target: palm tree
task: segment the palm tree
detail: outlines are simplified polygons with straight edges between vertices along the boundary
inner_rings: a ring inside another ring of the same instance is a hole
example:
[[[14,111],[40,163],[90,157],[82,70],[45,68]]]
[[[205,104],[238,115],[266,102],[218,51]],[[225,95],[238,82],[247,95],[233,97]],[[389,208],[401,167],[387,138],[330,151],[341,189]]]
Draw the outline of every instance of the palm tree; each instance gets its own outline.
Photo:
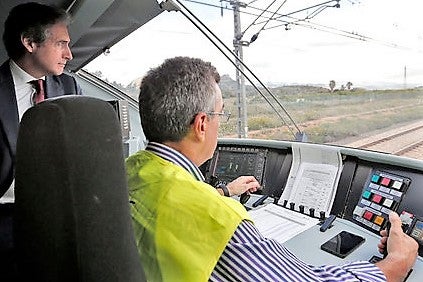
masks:
[[[336,84],[334,80],[330,80],[329,85],[330,91],[333,92],[336,85]]]

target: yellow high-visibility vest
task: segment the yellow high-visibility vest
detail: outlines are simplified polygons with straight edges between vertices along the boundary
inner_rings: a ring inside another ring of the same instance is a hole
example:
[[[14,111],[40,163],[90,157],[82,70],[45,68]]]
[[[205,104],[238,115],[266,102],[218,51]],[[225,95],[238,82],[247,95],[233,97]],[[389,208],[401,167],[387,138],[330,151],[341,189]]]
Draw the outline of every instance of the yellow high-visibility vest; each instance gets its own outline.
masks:
[[[148,281],[207,281],[211,274],[219,258],[240,222],[244,219],[251,219],[244,207],[234,199],[222,196],[211,186],[201,181],[196,180],[191,174],[181,167],[163,159],[148,151],[141,151],[127,159],[127,167],[130,199],[132,203],[131,210],[137,245]]]

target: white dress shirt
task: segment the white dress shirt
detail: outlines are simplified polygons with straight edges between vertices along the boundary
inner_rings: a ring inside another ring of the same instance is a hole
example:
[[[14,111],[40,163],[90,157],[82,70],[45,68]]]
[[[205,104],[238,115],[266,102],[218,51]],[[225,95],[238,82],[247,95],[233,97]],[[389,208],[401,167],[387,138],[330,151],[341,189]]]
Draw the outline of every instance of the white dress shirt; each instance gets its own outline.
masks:
[[[20,67],[12,60],[10,60],[10,68],[14,84],[15,91],[17,103],[18,112],[20,121],[24,113],[33,105],[32,98],[36,90],[30,82],[31,81],[36,79],[25,71]],[[14,185],[15,181],[13,180],[12,184],[6,192],[0,199],[0,203],[7,203],[14,202]],[[40,78],[45,80],[45,77]]]
[[[10,60],[10,68],[13,78],[16,96],[18,110],[19,116],[20,121],[25,111],[30,108],[33,104],[32,103],[32,98],[35,93],[35,87],[29,82],[36,79],[21,68],[12,60]],[[45,79],[45,76],[40,79]]]

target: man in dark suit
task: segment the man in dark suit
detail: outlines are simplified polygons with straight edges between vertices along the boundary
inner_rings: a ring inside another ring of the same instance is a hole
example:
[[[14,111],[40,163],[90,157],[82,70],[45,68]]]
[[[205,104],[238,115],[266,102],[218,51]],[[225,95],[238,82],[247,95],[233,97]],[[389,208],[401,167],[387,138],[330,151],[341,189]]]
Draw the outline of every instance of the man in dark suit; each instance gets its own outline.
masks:
[[[19,122],[24,112],[34,104],[33,99],[35,90],[30,81],[43,79],[45,99],[62,95],[81,94],[81,90],[73,77],[62,73],[68,60],[72,60],[72,54],[69,48],[69,36],[67,27],[70,21],[69,16],[65,11],[57,8],[36,3],[26,3],[14,7],[5,21],[3,39],[9,59],[0,66],[0,198],[11,187],[14,176],[14,166]]]

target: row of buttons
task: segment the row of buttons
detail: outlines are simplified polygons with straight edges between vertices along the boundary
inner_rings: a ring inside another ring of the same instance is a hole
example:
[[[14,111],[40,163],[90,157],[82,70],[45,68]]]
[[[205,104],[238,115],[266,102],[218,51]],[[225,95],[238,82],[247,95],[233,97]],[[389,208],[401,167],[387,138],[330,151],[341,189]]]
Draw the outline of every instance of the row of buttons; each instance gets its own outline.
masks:
[[[374,210],[379,211],[385,214],[389,214],[392,210],[380,205],[371,202],[364,199],[362,199],[359,206],[364,207],[369,207],[373,209]],[[393,205],[392,203],[391,207]]]
[[[366,200],[362,202],[366,205],[370,205],[373,203],[371,202],[390,208],[393,206],[394,201],[394,197],[384,194],[380,194],[375,191],[371,191],[367,190],[363,192],[362,198]],[[370,204],[367,200],[371,201]]]
[[[380,191],[384,193],[390,194],[395,196],[400,197],[402,196],[403,192],[393,189],[379,185],[372,183],[370,183],[368,187],[369,188],[371,189]]]
[[[380,173],[382,174],[374,174],[371,179],[371,182],[376,184],[380,184],[382,186],[386,187],[390,187],[397,190],[401,190],[403,183],[402,179],[398,179],[397,177],[390,175],[389,176],[384,173]]]
[[[406,178],[380,171],[375,171],[364,187],[364,189],[359,202],[353,212],[353,219],[368,227],[379,232],[387,220],[390,212],[398,207],[404,193],[410,182],[410,180]]]
[[[367,208],[358,206],[357,205],[353,212],[354,216],[354,219],[363,224],[370,227],[376,231],[380,231],[381,227],[384,223],[386,219],[383,215],[383,213],[379,211],[373,210],[371,208]]]

